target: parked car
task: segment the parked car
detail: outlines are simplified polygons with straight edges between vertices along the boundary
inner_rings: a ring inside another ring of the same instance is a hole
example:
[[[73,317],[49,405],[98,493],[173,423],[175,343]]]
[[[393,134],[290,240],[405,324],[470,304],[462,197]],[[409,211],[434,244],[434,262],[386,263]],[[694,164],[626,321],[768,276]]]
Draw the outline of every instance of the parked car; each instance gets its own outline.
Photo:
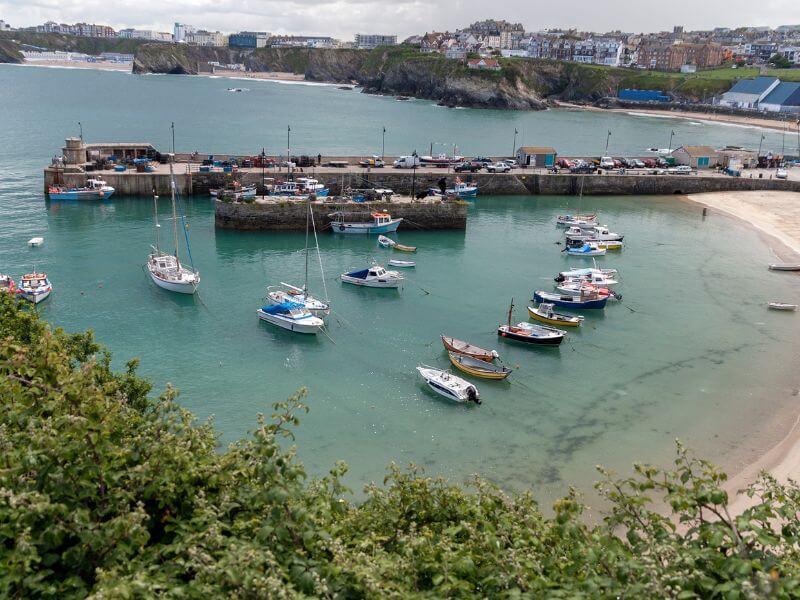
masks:
[[[511,169],[517,168],[518,166],[516,159],[505,159],[500,161],[501,162],[508,165]]]
[[[657,163],[655,159],[645,159],[643,162],[645,168],[653,168],[657,167]]]
[[[500,162],[496,162],[498,163],[489,164],[485,166],[487,172],[494,173],[505,173],[510,171],[512,169],[506,163]]]
[[[577,165],[576,161],[569,160],[567,159],[562,158],[557,160],[556,166],[569,169]]]
[[[644,168],[646,167],[645,162],[639,159],[633,159],[631,162],[633,163],[633,167],[636,168]]]
[[[479,163],[483,165],[483,166],[494,163],[492,162],[495,162],[488,158],[479,156],[479,157],[472,158],[470,162]]]
[[[597,168],[595,165],[583,162],[582,164],[579,164],[569,169],[570,173],[579,174],[592,174],[596,172]]]
[[[482,163],[471,162],[461,162],[454,166],[454,172],[467,172],[474,173],[481,170],[483,167]]]
[[[671,173],[682,174],[689,174],[692,172],[692,168],[688,165],[679,165],[675,167],[667,170]]]
[[[410,156],[402,156],[395,160],[393,163],[394,168],[410,168],[419,167],[421,163],[419,157],[415,155]]]
[[[613,158],[606,156],[600,158],[599,165],[600,169],[614,169],[615,167]]]
[[[788,173],[787,169],[783,168],[779,168],[776,172],[776,178],[781,179],[788,179]]]
[[[377,156],[373,156],[372,158],[366,159],[359,161],[359,165],[363,167],[376,168],[384,168],[385,164],[384,160]]]

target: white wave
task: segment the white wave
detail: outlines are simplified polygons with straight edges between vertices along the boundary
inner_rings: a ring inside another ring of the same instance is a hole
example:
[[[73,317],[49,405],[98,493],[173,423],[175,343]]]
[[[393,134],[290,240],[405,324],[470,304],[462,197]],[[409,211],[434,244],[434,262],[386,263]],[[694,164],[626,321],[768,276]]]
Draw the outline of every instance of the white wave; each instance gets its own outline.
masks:
[[[668,115],[657,114],[634,112],[630,111],[625,113],[631,116],[651,118],[674,119],[678,119],[685,118],[680,116]]]

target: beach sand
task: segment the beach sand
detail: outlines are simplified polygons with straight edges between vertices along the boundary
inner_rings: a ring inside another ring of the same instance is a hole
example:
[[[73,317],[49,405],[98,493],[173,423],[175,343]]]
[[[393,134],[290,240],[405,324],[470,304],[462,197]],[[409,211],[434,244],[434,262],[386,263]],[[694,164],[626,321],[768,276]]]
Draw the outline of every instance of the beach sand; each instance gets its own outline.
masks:
[[[603,108],[565,103],[558,103],[560,107],[569,109],[608,112],[647,114],[655,116],[668,116],[676,118],[704,122],[712,122],[734,124],[781,131],[786,130],[792,132],[797,130],[796,118],[792,117],[787,121],[779,121],[765,118],[711,113],[648,108]]]
[[[127,72],[131,72],[133,66],[129,63],[97,62],[71,61],[38,60],[26,61],[20,64],[24,66],[46,67],[53,68],[87,69],[92,70],[101,70]]]
[[[688,200],[704,205],[711,209],[743,220],[768,237],[777,262],[800,262],[800,193],[746,191],[742,192],[723,192],[689,195]],[[783,483],[790,479],[800,482],[800,413],[796,413],[787,420],[791,426],[786,436],[753,463],[746,466],[729,480],[726,487],[731,499],[731,512],[736,515],[754,504],[753,500],[737,492],[745,488],[756,479],[761,471],[767,471]],[[788,272],[777,276],[797,276]]]

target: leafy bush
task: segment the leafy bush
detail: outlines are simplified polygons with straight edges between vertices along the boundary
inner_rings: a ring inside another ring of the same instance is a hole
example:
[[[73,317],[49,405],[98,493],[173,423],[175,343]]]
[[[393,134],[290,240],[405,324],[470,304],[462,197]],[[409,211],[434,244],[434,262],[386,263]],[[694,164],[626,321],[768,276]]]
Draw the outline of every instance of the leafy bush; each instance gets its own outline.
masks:
[[[276,406],[271,419],[259,418],[250,437],[220,450],[212,423],[200,424],[176,403],[173,388],[153,399],[150,384],[137,375],[135,360],[121,374],[111,371],[109,354],[96,343],[91,333],[69,334],[44,324],[33,310],[0,293],[0,595],[13,598],[286,597],[560,597],[695,598],[794,597],[800,595],[798,560],[798,486],[780,485],[765,474],[749,491],[756,505],[739,516],[729,515],[723,474],[680,447],[673,471],[638,465],[632,478],[619,480],[606,473],[598,489],[612,506],[602,522],[590,526],[583,515],[584,508],[575,492],[555,504],[553,517],[544,516],[530,494],[510,496],[478,478],[466,489],[411,469],[390,468],[383,485],[369,485],[363,503],[351,503],[340,480],[347,467],[338,463],[324,479],[309,479],[288,443],[303,411],[303,392]],[[652,507],[651,497],[661,499],[673,514],[664,516]]]

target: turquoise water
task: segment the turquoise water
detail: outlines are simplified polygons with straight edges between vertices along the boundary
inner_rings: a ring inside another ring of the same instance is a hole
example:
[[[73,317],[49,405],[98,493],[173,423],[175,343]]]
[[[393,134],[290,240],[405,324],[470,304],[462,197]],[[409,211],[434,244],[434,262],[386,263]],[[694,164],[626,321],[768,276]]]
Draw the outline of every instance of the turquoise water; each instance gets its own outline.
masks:
[[[476,471],[510,489],[534,488],[543,500],[564,492],[570,482],[588,490],[598,462],[623,471],[635,460],[667,460],[675,436],[729,467],[754,455],[791,423],[782,417],[794,407],[800,321],[793,315],[766,312],[765,301],[797,299],[799,278],[767,272],[765,264],[775,259],[768,244],[738,222],[715,214],[704,219],[699,207],[673,198],[585,198],[580,209],[601,211],[603,221],[626,235],[627,250],[597,260],[621,270],[623,301],[595,314],[558,349],[534,349],[498,340],[494,330],[515,298],[517,320],[524,320],[526,302],[535,288],[548,288],[556,272],[579,262],[560,253],[561,232],[552,225],[555,214],[578,207],[575,197],[482,197],[471,207],[467,232],[401,232],[399,240],[420,248],[403,291],[358,289],[336,281],[340,272],[393,256],[369,238],[321,234],[322,259],[334,311],[328,337],[300,337],[258,321],[255,312],[267,284],[302,281],[303,234],[215,231],[212,202],[206,198],[186,199],[194,260],[203,278],[197,299],[170,294],[155,287],[141,269],[153,237],[151,200],[115,198],[104,203],[46,203],[41,192],[41,168],[79,115],[74,96],[45,94],[46,81],[68,81],[80,98],[85,81],[115,81],[89,110],[98,138],[155,139],[156,123],[174,119],[157,94],[196,98],[194,107],[179,114],[206,124],[204,138],[223,148],[242,147],[256,134],[240,119],[233,125],[215,109],[230,98],[214,96],[219,82],[197,78],[133,77],[119,74],[0,67],[0,136],[0,270],[17,275],[35,266],[49,273],[56,291],[40,309],[45,318],[72,331],[90,327],[114,353],[117,366],[137,355],[144,373],[161,388],[169,381],[181,390],[181,401],[203,419],[213,415],[225,443],[246,433],[270,405],[306,385],[311,409],[299,432],[300,455],[314,473],[324,473],[339,458],[351,464],[349,482],[357,490],[365,481],[380,480],[388,462],[414,462],[459,481]],[[264,92],[277,96],[263,120],[265,135],[289,102],[326,147],[354,153],[367,127],[357,119],[345,130],[321,129],[321,117],[309,108],[328,101],[329,119],[341,121],[347,108],[401,119],[394,111],[420,118],[403,135],[424,130],[430,114],[440,115],[441,128],[455,127],[447,115],[471,113],[478,132],[498,114],[393,103],[328,88],[264,84]],[[485,403],[479,407],[450,406],[424,389],[415,371],[416,364],[449,365],[438,339],[440,332],[496,349],[517,370],[507,382],[477,382]],[[517,114],[514,119],[562,119],[561,113]],[[33,234],[45,236],[45,246],[32,250],[24,244]],[[575,145],[581,140],[578,130],[562,131]],[[645,120],[615,117],[640,129]],[[322,286],[318,273],[311,284],[318,291]]]

